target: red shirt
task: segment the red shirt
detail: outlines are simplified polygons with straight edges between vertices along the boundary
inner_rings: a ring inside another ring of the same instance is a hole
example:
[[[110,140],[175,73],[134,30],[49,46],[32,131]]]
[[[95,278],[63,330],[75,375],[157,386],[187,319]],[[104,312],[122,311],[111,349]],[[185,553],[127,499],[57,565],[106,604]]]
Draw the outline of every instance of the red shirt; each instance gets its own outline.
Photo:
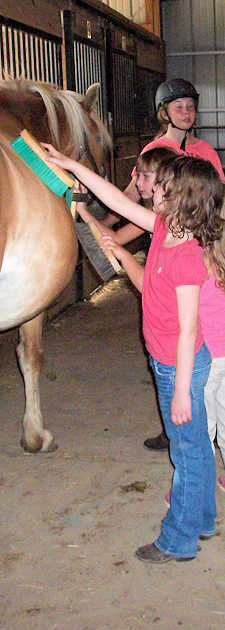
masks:
[[[143,319],[143,332],[148,352],[159,362],[169,365],[176,365],[176,352],[179,330],[178,311],[177,307],[176,286],[195,285],[201,286],[207,278],[207,272],[203,260],[203,252],[196,239],[190,240],[170,248],[162,247],[168,230],[163,224],[160,215],[155,220],[154,233],[146,263],[142,295]],[[195,352],[199,350],[203,343],[203,337],[199,321],[198,323]]]

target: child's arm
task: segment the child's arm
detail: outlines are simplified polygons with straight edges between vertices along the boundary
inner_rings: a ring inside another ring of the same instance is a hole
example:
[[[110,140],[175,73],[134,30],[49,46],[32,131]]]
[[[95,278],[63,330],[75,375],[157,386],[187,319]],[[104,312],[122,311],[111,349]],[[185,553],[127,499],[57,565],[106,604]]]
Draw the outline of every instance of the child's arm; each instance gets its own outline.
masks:
[[[134,201],[138,203],[140,199],[136,186],[136,177],[133,177],[131,181],[124,191],[123,191],[125,195]],[[119,222],[121,217],[118,214],[110,213],[106,216],[106,218],[102,220],[102,224],[110,228],[114,225]],[[138,233],[136,237],[136,234],[129,239],[130,240],[132,240],[141,234]],[[124,240],[122,244],[124,243],[130,242],[127,240]],[[135,229],[140,230],[140,227]],[[139,233],[143,233],[142,231]]]
[[[102,221],[100,221],[93,216],[89,211],[87,207],[86,203],[79,202],[76,210],[86,224],[90,221],[94,222],[100,231],[100,232],[109,234],[114,240],[116,242],[121,245],[124,245],[137,238],[145,232],[142,229],[130,222],[122,227],[115,231],[113,230]],[[85,190],[85,187],[81,187]]]
[[[190,390],[195,354],[195,344],[197,332],[198,315],[200,287],[195,285],[186,286],[181,286],[176,288],[178,311],[179,326],[180,328],[177,346],[176,372],[174,393],[171,408],[171,412],[172,422],[177,425],[182,425],[189,422],[192,418]]]
[[[118,259],[121,263],[132,283],[137,288],[139,292],[142,292],[144,276],[144,267],[140,265],[132,254],[123,247],[115,242],[114,238],[107,235],[103,235],[101,239],[103,248],[110,249]]]
[[[79,203],[77,210],[79,214],[85,223],[91,221],[95,223],[98,228],[103,234],[107,234],[112,237],[114,241],[121,245],[124,245],[137,238],[144,233],[144,230],[135,225],[130,223],[120,228],[116,231],[113,230],[97,219],[87,210],[85,203]]]
[[[122,245],[124,245],[132,241],[140,236],[144,233],[144,230],[137,226],[132,223],[129,222],[128,224],[118,229],[114,234],[116,242]]]
[[[150,210],[143,207],[131,200],[112,184],[99,176],[79,162],[65,156],[53,148],[51,144],[41,143],[49,152],[49,157],[48,161],[56,163],[61,167],[71,171],[86,186],[107,206],[116,212],[128,219],[142,228],[151,232],[153,232],[156,215]]]

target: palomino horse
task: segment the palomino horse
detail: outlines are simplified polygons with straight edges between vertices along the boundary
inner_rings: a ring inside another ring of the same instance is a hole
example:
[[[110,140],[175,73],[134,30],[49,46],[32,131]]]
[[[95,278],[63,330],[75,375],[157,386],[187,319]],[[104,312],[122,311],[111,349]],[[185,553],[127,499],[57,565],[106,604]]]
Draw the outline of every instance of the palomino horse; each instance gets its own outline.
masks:
[[[13,150],[10,143],[24,127],[40,141],[51,142],[66,154],[77,158],[100,171],[103,161],[103,149],[110,141],[107,132],[94,112],[99,86],[95,84],[89,88],[84,97],[43,84],[22,80],[0,81],[0,296],[0,331],[19,326],[20,337],[17,354],[25,385],[25,408],[21,445],[30,452],[49,451],[56,448],[52,434],[44,428],[40,405],[39,384],[39,377],[43,359],[42,334],[43,313],[50,303],[57,297],[70,281],[76,264],[78,248],[74,230],[73,220],[65,200],[53,194]]]

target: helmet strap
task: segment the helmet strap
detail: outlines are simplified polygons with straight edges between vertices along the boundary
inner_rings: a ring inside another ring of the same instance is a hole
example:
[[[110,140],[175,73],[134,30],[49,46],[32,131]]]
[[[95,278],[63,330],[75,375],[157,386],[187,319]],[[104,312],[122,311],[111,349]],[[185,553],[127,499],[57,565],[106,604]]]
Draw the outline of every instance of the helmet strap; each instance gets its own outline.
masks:
[[[185,151],[186,146],[186,142],[187,136],[188,131],[186,131],[183,139],[180,145],[180,149],[184,151]]]
[[[189,129],[185,131],[185,132],[184,137],[181,143],[180,148],[181,150],[185,151],[186,144],[187,134],[190,130],[192,128],[192,124]],[[184,131],[183,129],[174,124],[167,110],[167,115],[169,122],[173,128],[177,129],[181,131]]]

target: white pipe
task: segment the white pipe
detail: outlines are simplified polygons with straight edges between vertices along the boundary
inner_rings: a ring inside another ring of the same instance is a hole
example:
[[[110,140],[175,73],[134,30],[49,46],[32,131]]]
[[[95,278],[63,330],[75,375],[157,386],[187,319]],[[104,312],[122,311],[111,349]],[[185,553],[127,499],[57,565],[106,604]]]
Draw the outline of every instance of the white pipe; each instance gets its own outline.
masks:
[[[198,51],[192,52],[194,51],[188,52],[182,52],[166,53],[167,58],[168,57],[175,56],[188,56],[213,55],[221,55],[225,54],[225,50],[211,50],[209,51]]]

